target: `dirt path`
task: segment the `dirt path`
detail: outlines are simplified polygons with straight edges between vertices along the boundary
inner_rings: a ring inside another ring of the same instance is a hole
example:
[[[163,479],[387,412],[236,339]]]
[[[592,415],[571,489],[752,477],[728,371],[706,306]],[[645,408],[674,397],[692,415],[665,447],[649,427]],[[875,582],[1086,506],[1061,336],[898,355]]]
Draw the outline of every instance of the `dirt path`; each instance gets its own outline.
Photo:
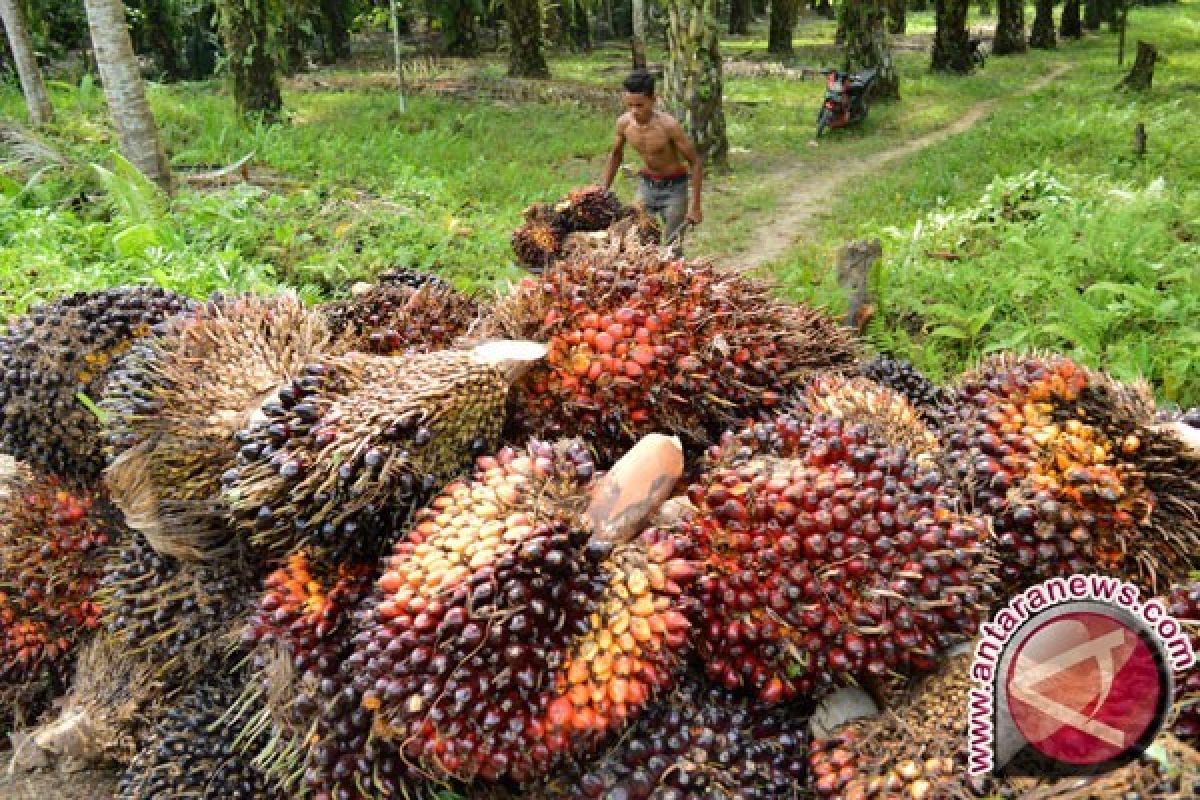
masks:
[[[975,104],[961,117],[947,126],[903,143],[893,148],[844,164],[839,164],[837,169],[813,173],[810,165],[798,166],[775,173],[778,184],[795,184],[781,199],[770,223],[757,230],[750,248],[725,260],[735,268],[752,269],[782,257],[796,240],[803,237],[802,227],[810,218],[829,207],[831,198],[843,185],[872,173],[887,164],[936,144],[950,137],[967,131],[993,110],[1002,98],[996,98]],[[1025,96],[1043,89],[1070,69],[1070,65],[1058,65],[1050,72],[1012,96]]]

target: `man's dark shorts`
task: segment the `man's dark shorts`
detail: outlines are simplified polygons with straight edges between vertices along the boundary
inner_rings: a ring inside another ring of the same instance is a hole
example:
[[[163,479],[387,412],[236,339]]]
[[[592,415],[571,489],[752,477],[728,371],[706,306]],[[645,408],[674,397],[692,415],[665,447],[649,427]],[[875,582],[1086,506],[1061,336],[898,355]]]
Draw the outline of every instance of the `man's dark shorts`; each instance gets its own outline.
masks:
[[[662,178],[639,173],[636,201],[651,215],[661,217],[663,226],[663,244],[672,243],[684,225],[688,206],[689,182],[687,174]]]

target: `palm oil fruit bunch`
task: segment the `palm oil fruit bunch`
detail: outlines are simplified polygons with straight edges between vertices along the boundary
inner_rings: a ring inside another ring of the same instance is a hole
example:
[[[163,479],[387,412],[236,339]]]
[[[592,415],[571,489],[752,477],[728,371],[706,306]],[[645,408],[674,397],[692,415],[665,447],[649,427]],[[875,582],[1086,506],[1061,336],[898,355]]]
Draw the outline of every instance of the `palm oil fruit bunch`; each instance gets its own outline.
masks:
[[[47,694],[62,690],[69,682],[71,668],[80,640],[100,626],[101,609],[94,595],[102,569],[106,551],[119,540],[122,530],[114,512],[102,498],[80,489],[67,489],[56,479],[42,476],[7,458],[0,466],[0,679],[10,691],[0,692],[0,704],[14,706],[0,709],[0,716],[30,717]]]
[[[224,496],[240,527],[258,550],[278,557],[307,544],[371,557],[400,526],[410,511],[468,465],[471,459],[495,446],[502,428],[508,385],[545,353],[544,346],[531,342],[492,342],[466,351],[443,351],[400,358],[354,353],[317,360],[261,407],[262,418],[238,433],[238,463],[222,476]]]
[[[190,307],[191,301],[163,289],[147,287],[123,287],[94,292],[80,292],[31,309],[27,314],[9,321],[7,334],[0,336],[0,452],[7,452],[36,468],[81,485],[96,482],[104,465],[102,436],[92,401],[99,401],[109,370],[138,337],[148,334],[154,325]]]
[[[274,397],[279,386],[300,375],[304,366],[333,347],[333,337],[320,314],[305,308],[293,293],[274,296],[217,298],[162,325],[154,336],[140,340],[113,374],[102,404],[108,415],[106,431],[113,458],[104,478],[130,526],[142,533],[158,552],[186,560],[214,559],[229,553],[231,534],[228,511],[221,502],[221,475],[236,464],[236,434],[260,415],[263,404]]]
[[[413,289],[418,289],[429,286],[441,289],[451,289],[451,285],[441,278],[434,274],[405,267],[395,267],[377,275],[375,281],[377,285],[389,287],[405,287]]]
[[[560,775],[551,775],[533,796],[550,800],[573,798],[641,800],[788,800],[799,796],[806,777],[807,719],[784,708],[762,708],[723,689],[706,686],[696,679],[686,679],[674,692],[652,707],[630,727],[610,750],[582,765],[573,764]]]
[[[976,631],[991,580],[985,555],[987,532],[984,520],[955,512],[952,494],[931,464],[870,437],[867,428],[820,413],[807,422],[785,416],[752,425],[714,449],[705,472],[687,491],[696,512],[679,527],[701,550],[706,562],[695,592],[701,609],[696,625],[697,648],[710,679],[730,689],[747,688],[768,704],[822,690],[832,684],[885,680],[893,674],[934,668],[937,652]]]
[[[262,748],[246,755],[284,789],[294,790],[302,778],[311,734],[322,704],[333,702],[340,687],[339,671],[350,643],[351,612],[371,589],[372,567],[366,564],[330,564],[322,561],[317,553],[301,550],[287,557],[285,563],[267,577],[258,604],[242,632],[242,644],[249,653],[250,680],[238,701],[240,728],[270,730],[270,736],[254,742]]]
[[[184,682],[232,656],[230,640],[243,623],[257,583],[252,567],[236,556],[218,563],[180,561],[156,551],[141,534],[134,534],[129,542],[112,555],[104,571],[99,595],[103,609],[104,637],[118,644],[126,658],[145,660],[164,681]]]
[[[565,239],[572,229],[571,219],[567,214],[560,212],[545,204],[536,204],[526,210],[524,223],[513,232],[511,239],[512,248],[519,264],[532,272],[539,273],[547,268],[562,255]]]
[[[381,579],[347,668],[362,696],[361,707],[374,712],[374,737],[395,744],[407,760],[444,779],[526,782],[541,776],[565,756],[585,753],[637,715],[658,690],[671,684],[688,637],[685,591],[697,572],[688,557],[689,543],[660,530],[637,531],[639,519],[660,503],[683,469],[679,443],[656,436],[594,485],[592,460],[583,442],[531,443],[525,451],[510,449],[479,459],[473,480],[453,483],[418,515],[407,539],[397,544]],[[672,452],[660,468],[656,451],[665,441]]]
[[[1176,675],[1174,720],[1172,733],[1194,746],[1200,745],[1200,660],[1181,675]],[[1188,632],[1193,651],[1200,659],[1200,580],[1173,587],[1166,597],[1168,612],[1185,627]]]
[[[579,435],[593,445],[606,464],[646,432],[665,431],[681,435],[691,446],[711,444],[731,422],[780,406],[787,394],[805,385],[816,371],[850,369],[856,348],[849,333],[815,307],[787,305],[773,298],[767,287],[741,276],[721,272],[708,263],[665,260],[656,247],[633,248],[620,252],[576,253],[539,278],[526,278],[498,303],[490,323],[497,333],[549,342],[547,362],[531,371],[518,387],[512,421],[515,434],[551,438]]]
[[[474,298],[443,285],[430,284],[416,289],[386,285],[373,287],[347,300],[336,302],[322,308],[333,330],[347,339],[352,349],[379,355],[396,355],[429,352],[446,349],[467,332],[480,313],[480,306]]]
[[[842,419],[848,425],[860,424],[866,427],[872,439],[892,447],[903,447],[915,457],[936,458],[940,450],[938,439],[919,412],[904,394],[861,377],[849,378],[833,375],[818,377],[800,399],[797,410],[807,414],[824,414]]]
[[[993,518],[1002,579],[1010,586],[1025,586],[1058,575],[1099,570],[1137,581],[1152,592],[1184,577],[1200,558],[1200,520],[1194,510],[1200,502],[1200,451],[1190,448],[1175,426],[1155,424],[1153,404],[1143,386],[1124,386],[1059,356],[1000,356],[992,357],[959,381],[953,421],[944,436],[952,470],[976,510]]]
[[[147,742],[121,776],[115,800],[282,800],[286,795],[272,788],[265,775],[242,757],[235,746],[234,735],[224,715],[237,696],[238,688],[230,681],[217,678],[212,683],[199,686],[166,714],[154,728]]]
[[[947,406],[952,402],[952,396],[949,391],[936,385],[907,361],[879,354],[862,365],[862,375],[880,385],[904,395],[918,412],[932,425],[939,426]]]
[[[894,709],[880,716],[852,721],[825,738],[813,739],[809,748],[809,770],[811,786],[817,798],[843,800],[950,800],[984,795],[997,788],[991,779],[968,778],[966,751],[968,717],[964,710],[968,693],[972,685],[969,675],[971,656],[961,654],[945,661],[938,672],[911,689],[907,697]]]
[[[571,221],[571,229],[577,231],[601,231],[606,229],[622,215],[622,205],[614,193],[598,185],[594,185],[571,190],[566,197],[566,212]]]

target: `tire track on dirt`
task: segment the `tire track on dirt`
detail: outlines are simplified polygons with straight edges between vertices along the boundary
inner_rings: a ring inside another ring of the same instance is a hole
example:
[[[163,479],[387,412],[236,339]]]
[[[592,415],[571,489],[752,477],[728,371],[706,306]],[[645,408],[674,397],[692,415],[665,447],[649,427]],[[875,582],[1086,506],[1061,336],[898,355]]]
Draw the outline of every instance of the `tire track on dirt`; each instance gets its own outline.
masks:
[[[1020,91],[1006,96],[983,101],[974,105],[961,117],[944,127],[907,141],[894,147],[865,157],[837,169],[802,175],[810,166],[794,167],[775,174],[779,184],[798,179],[800,183],[783,196],[771,222],[756,232],[751,248],[721,260],[736,269],[751,270],[782,257],[793,244],[805,236],[797,229],[815,215],[828,207],[830,199],[843,185],[866,176],[892,162],[920,151],[968,130],[993,111],[1002,100],[1031,95],[1045,88],[1072,68],[1067,64],[1059,64],[1055,68]]]

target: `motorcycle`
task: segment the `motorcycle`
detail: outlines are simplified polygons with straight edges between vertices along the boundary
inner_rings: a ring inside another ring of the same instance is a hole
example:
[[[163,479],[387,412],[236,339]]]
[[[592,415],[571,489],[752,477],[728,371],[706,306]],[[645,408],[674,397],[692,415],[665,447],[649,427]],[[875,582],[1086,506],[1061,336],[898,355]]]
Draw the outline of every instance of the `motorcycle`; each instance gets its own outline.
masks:
[[[816,138],[819,138],[825,130],[844,127],[850,124],[859,122],[867,117],[868,111],[867,95],[878,73],[876,67],[851,74],[830,69],[820,70],[826,77],[826,89],[823,104],[817,116]]]

